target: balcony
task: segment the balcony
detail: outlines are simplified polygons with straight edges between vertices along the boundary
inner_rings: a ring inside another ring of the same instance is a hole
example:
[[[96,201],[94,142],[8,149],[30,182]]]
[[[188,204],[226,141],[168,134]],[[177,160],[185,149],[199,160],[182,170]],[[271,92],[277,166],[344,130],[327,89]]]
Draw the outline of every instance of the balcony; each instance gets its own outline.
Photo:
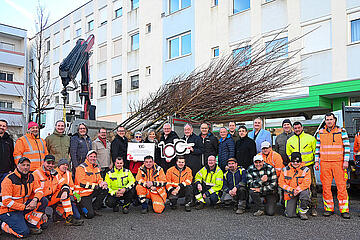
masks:
[[[18,96],[19,97],[24,96],[25,91],[24,90],[24,84],[19,82],[15,82],[7,81],[0,80],[0,91],[2,95]]]
[[[25,54],[20,52],[10,51],[11,50],[0,49],[0,63],[3,64],[19,67],[25,67]]]

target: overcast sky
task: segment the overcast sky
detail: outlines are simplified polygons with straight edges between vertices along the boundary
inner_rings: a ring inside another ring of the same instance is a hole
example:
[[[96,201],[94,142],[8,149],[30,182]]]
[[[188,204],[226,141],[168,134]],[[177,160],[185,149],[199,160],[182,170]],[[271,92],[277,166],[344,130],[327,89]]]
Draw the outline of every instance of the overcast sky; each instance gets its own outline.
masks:
[[[28,30],[28,37],[30,37],[34,34],[35,30],[36,9],[38,2],[45,7],[49,14],[49,18],[50,24],[56,21],[90,0],[0,0],[0,23],[1,23],[21,28]]]

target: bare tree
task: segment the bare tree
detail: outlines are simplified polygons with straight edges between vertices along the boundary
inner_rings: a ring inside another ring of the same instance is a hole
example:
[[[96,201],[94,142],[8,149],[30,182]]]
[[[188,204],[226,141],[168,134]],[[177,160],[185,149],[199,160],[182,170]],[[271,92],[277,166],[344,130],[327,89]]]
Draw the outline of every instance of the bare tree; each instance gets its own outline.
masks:
[[[288,42],[274,41],[287,29],[285,28],[270,41],[264,45],[261,38],[250,43],[239,45],[238,50],[224,55],[213,61],[208,65],[194,70],[188,75],[180,75],[161,87],[147,98],[131,105],[133,114],[120,124],[130,130],[142,128],[147,129],[155,124],[159,128],[170,116],[185,118],[195,122],[206,121],[216,123],[240,119],[240,113],[250,109],[259,104],[269,102],[274,95],[301,80],[300,61],[296,57],[302,49],[288,51],[288,45],[304,36],[301,36]]]
[[[49,15],[44,7],[38,3],[37,10],[37,18],[35,22],[36,35],[30,39],[30,50],[29,55],[30,61],[29,68],[30,78],[29,76],[30,82],[28,89],[29,96],[29,100],[26,104],[29,109],[31,113],[35,113],[36,117],[35,121],[40,125],[41,121],[41,116],[44,112],[45,109],[49,106],[51,98],[54,92],[54,88],[51,81],[48,54],[49,56],[49,47],[48,43],[45,38],[44,30],[48,27]]]

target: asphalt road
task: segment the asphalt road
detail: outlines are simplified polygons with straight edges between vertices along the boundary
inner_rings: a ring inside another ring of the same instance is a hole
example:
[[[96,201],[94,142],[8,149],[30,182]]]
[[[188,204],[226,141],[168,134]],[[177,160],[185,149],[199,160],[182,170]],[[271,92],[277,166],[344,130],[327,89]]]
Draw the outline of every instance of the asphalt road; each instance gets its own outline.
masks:
[[[336,214],[330,217],[326,218],[320,215],[316,218],[310,217],[309,221],[302,221],[298,218],[294,219],[290,219],[283,216],[280,206],[277,212],[276,216],[266,216],[256,217],[251,214],[255,211],[250,210],[242,215],[237,215],[230,209],[214,209],[209,207],[203,210],[197,210],[193,209],[190,213],[184,211],[184,207],[180,207],[176,210],[171,210],[168,206],[163,214],[156,214],[151,211],[147,215],[140,214],[140,207],[132,207],[129,214],[125,215],[120,212],[114,214],[111,209],[104,209],[100,212],[103,216],[98,216],[90,220],[85,220],[84,226],[76,227],[63,226],[63,223],[54,223],[39,236],[33,236],[27,239],[52,240],[60,240],[115,239],[210,239],[325,239],[360,239],[360,219],[359,215],[360,211],[360,197],[351,197],[351,220],[343,220],[339,215],[338,209],[336,209]],[[9,235],[4,233],[0,237],[2,239],[16,239]],[[318,211],[321,215],[323,211],[319,205]]]

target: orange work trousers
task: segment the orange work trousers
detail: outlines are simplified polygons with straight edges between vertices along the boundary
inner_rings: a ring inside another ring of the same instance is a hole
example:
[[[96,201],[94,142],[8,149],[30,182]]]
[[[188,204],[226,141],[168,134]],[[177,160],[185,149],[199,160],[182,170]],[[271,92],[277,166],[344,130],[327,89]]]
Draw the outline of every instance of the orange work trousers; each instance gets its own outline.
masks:
[[[144,203],[146,200],[146,198],[152,200],[152,204],[154,212],[157,213],[162,213],[165,207],[165,203],[167,195],[166,194],[165,187],[158,187],[156,191],[153,191],[144,187],[140,185],[137,185],[136,188],[137,194],[141,203]]]
[[[347,177],[348,179],[347,171],[343,169],[343,161],[339,162],[326,162],[320,161],[320,179],[322,183],[323,189],[323,197],[324,207],[325,211],[329,211],[334,212],[334,202],[332,193],[331,186],[333,179],[335,179],[337,190],[337,196],[339,204],[339,209],[341,213],[349,212],[349,200],[347,191],[346,187]]]
[[[68,216],[73,215],[72,207],[71,202],[69,194],[67,199],[61,200],[59,193],[61,191],[59,191],[54,194],[53,195],[49,201],[48,205],[49,207],[54,206],[56,206],[55,211],[60,215],[58,216],[62,216],[66,219]]]

